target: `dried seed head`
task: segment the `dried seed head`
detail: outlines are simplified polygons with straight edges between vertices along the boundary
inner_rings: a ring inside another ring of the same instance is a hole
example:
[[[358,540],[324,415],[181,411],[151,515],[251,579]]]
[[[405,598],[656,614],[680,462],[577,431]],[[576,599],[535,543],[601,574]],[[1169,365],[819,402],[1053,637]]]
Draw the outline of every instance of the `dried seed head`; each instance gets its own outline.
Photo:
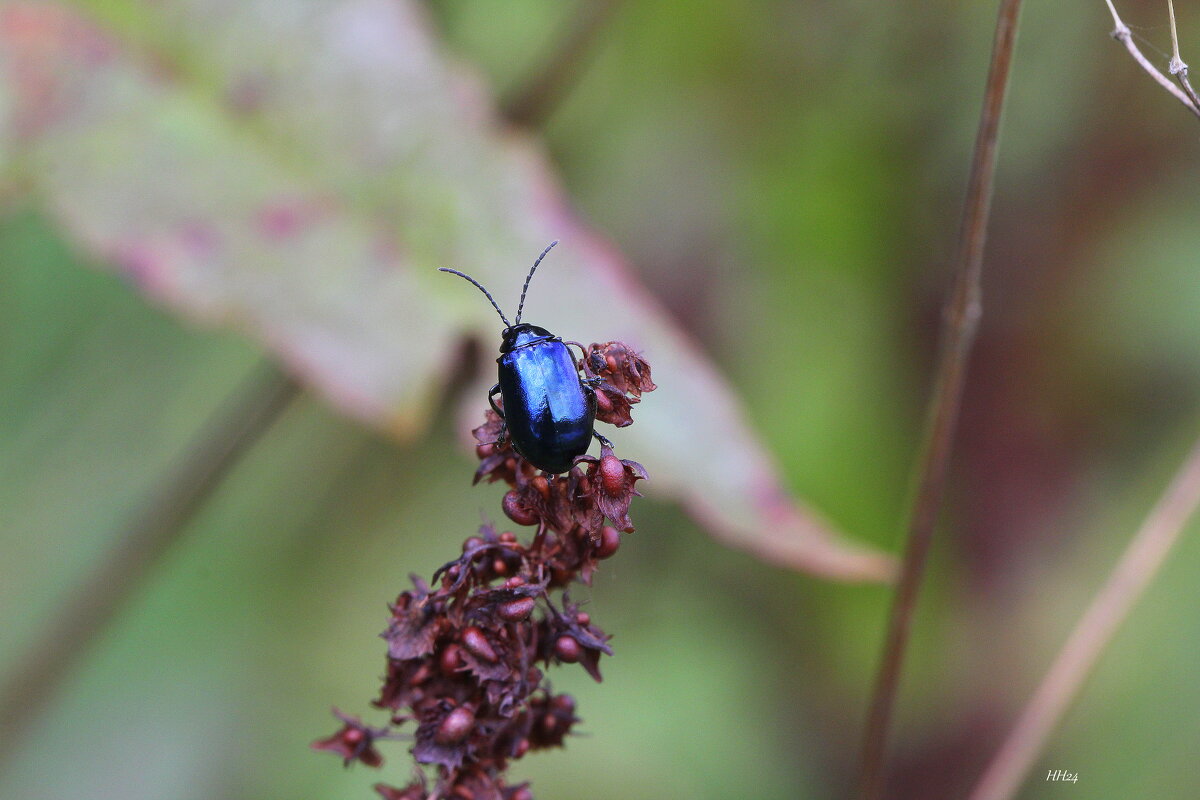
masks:
[[[600,460],[599,473],[602,489],[609,495],[617,495],[624,489],[625,481],[625,469],[623,463],[609,450]]]
[[[554,651],[559,660],[568,663],[575,663],[579,661],[582,654],[582,648],[578,640],[568,635],[562,635],[555,641]]]
[[[505,494],[502,503],[502,508],[505,514],[516,524],[525,526],[536,524],[540,518],[535,509],[525,504],[520,495],[515,489]]]
[[[498,658],[497,654],[487,637],[479,627],[471,626],[462,631],[461,640],[466,649],[478,658],[488,662],[495,662]]]
[[[526,597],[510,601],[501,605],[498,610],[499,616],[507,622],[517,622],[528,618],[536,604],[536,600],[531,597]]]
[[[397,597],[387,631],[388,653],[386,676],[374,705],[388,712],[393,726],[416,725],[412,752],[417,762],[434,767],[405,787],[375,786],[383,800],[424,800],[431,796],[461,800],[533,800],[528,785],[507,786],[504,773],[510,761],[532,750],[560,746],[577,721],[573,697],[550,694],[543,670],[560,663],[578,663],[598,681],[600,656],[611,655],[607,635],[564,594],[557,602],[553,594],[576,580],[589,584],[600,560],[612,557],[620,547],[620,531],[633,529],[627,513],[638,482],[647,475],[637,462],[618,459],[610,446],[603,446],[599,457],[581,456],[566,474],[549,477],[532,466],[510,445],[502,418],[490,410],[474,433],[479,464],[474,481],[502,482],[508,487],[501,505],[506,516],[518,525],[539,525],[530,543],[522,543],[516,534],[485,525],[463,543],[462,554],[437,570],[429,584],[414,577],[414,588]],[[620,427],[633,423],[629,411],[652,386],[648,365],[624,344],[613,342],[588,347],[581,367],[596,388],[597,419]],[[374,745],[392,729],[373,729],[340,714],[342,729],[313,747],[374,766],[382,762]]]
[[[612,412],[614,407],[613,402],[610,398],[608,392],[596,392],[597,408],[597,415],[602,418]]]
[[[595,549],[595,554],[598,559],[606,559],[612,557],[618,551],[620,544],[620,532],[612,526],[606,525],[601,529]]]
[[[475,725],[475,714],[468,706],[461,706],[452,710],[440,723],[435,734],[435,742],[441,745],[449,745],[458,743],[466,739],[471,733]]]
[[[374,786],[375,791],[380,795],[383,800],[425,800],[428,794],[427,789],[423,781],[422,782],[410,785],[403,788],[396,788],[381,783]]]
[[[439,659],[439,665],[443,674],[451,676],[458,672],[463,667],[463,663],[460,645],[453,643],[449,643],[443,650]]]
[[[603,445],[599,459],[585,455],[575,459],[578,466],[586,466],[586,476],[594,480],[600,486],[595,495],[596,508],[606,517],[612,520],[620,530],[629,532],[635,529],[627,514],[633,497],[641,495],[635,487],[636,481],[648,478],[645,470],[638,462],[618,459],[609,445]]]
[[[376,729],[368,727],[356,717],[345,715],[335,709],[333,713],[343,721],[343,727],[330,737],[315,741],[310,745],[313,750],[332,752],[342,757],[346,767],[356,761],[370,767],[378,768],[383,764],[383,758],[374,746],[375,739],[387,733],[386,729]]]

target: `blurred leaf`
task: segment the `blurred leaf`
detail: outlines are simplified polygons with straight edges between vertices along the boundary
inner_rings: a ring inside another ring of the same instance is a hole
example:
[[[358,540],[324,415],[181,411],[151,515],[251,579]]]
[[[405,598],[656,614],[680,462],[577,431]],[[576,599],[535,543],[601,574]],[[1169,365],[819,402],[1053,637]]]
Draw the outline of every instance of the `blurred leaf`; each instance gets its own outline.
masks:
[[[467,332],[497,341],[498,321],[476,292],[433,271],[444,263],[468,270],[502,298],[514,296],[529,261],[552,237],[564,240],[532,289],[527,318],[575,340],[625,340],[645,352],[660,388],[634,411],[640,424],[619,433],[619,448],[651,465],[654,489],[670,492],[724,540],[774,562],[840,579],[877,580],[889,574],[889,559],[845,542],[785,492],[771,458],[749,430],[731,390],[630,274],[620,257],[572,216],[535,141],[499,126],[481,87],[439,53],[417,3],[371,0],[285,5],[268,2],[176,0],[143,4],[130,1],[87,4],[110,32],[55,4],[6,4],[0,10],[0,150],[74,238],[116,267],[145,293],[192,318],[239,328],[265,343],[345,412],[403,435],[421,428],[453,357],[455,340]]]

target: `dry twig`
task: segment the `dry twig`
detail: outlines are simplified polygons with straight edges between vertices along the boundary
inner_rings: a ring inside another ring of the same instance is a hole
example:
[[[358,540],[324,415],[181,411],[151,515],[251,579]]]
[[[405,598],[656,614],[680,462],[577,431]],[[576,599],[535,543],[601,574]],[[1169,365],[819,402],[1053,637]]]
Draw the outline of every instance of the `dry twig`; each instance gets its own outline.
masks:
[[[1113,18],[1115,27],[1111,35],[1125,46],[1129,53],[1150,76],[1185,106],[1194,115],[1200,118],[1200,103],[1193,100],[1194,92],[1186,93],[1174,84],[1150,62],[1133,41],[1132,34],[1127,25],[1122,21],[1111,0],[1105,0]],[[1186,83],[1186,66],[1179,62],[1183,69],[1181,83]],[[1172,5],[1171,10],[1173,37],[1174,35],[1174,18]],[[1172,60],[1172,69],[1175,65],[1177,55]],[[1178,49],[1176,44],[1176,54]]]
[[[1185,91],[1195,107],[1200,108],[1200,99],[1191,85],[1188,76],[1188,66],[1181,58],[1179,47],[1173,0],[1168,0],[1168,4],[1172,42],[1172,57],[1169,63],[1168,70],[1177,80]]]
[[[1200,443],[1199,439],[1174,479],[1129,545],[1065,643],[971,795],[969,800],[1006,800],[1014,795],[1052,731],[1133,606],[1153,579],[1200,503]]]
[[[1200,503],[1200,439],[1166,491],[1135,536],[1073,630],[970,796],[970,800],[1006,800],[1015,794],[1047,740],[1113,636],[1147,586],[1152,581]],[[1133,42],[1130,30],[1121,20],[1111,0],[1106,0],[1116,26],[1112,34],[1154,79],[1199,118],[1200,100],[1188,79],[1188,67],[1180,55],[1173,1],[1168,0],[1173,53],[1167,70],[1178,79],[1182,90],[1154,67]]]
[[[0,689],[0,729],[6,732],[6,746],[0,754],[0,761],[14,754],[17,734],[25,730],[79,663],[91,653],[90,647],[124,607],[126,602],[142,585],[163,554],[180,538],[191,520],[253,445],[261,439],[281,413],[301,391],[299,385],[264,362],[206,423],[178,463],[170,469],[143,506],[137,512],[119,542],[73,590],[63,608],[13,670]]]
[[[889,618],[882,656],[868,716],[863,743],[861,796],[866,800],[882,797],[887,737],[919,589],[944,492],[952,446],[970,354],[981,314],[981,268],[994,179],[999,126],[1017,32],[1020,0],[1001,0],[982,110],[974,151],[956,259],[957,269],[953,290],[947,302],[934,390],[930,403],[924,442],[916,468],[916,492],[910,513],[908,541]]]
[[[536,64],[527,77],[501,104],[501,116],[513,125],[533,129],[540,128],[572,89],[585,70],[599,38],[621,5],[622,0],[588,0],[583,3],[548,51]]]

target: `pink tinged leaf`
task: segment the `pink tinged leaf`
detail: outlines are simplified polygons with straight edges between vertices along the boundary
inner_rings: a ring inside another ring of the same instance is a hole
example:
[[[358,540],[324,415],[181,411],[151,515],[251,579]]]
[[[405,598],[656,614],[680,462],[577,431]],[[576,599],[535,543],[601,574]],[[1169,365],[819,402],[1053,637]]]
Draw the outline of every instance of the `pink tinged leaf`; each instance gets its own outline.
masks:
[[[632,276],[618,254],[586,229],[572,213],[536,140],[501,127],[480,83],[440,53],[420,5],[412,0],[358,0],[296,5],[283,15],[272,0],[162,0],[153,4],[114,0],[113,20],[144,19],[121,41],[55,4],[17,4],[0,12],[0,159],[8,149],[66,229],[87,248],[110,261],[150,296],[195,319],[236,327],[261,341],[346,412],[399,434],[420,428],[448,370],[458,334],[469,331],[498,344],[498,324],[489,306],[433,268],[449,264],[469,271],[512,307],[528,263],[554,237],[562,240],[531,289],[525,317],[568,338],[585,342],[622,340],[646,354],[659,388],[636,407],[636,425],[618,431],[617,450],[650,466],[649,492],[676,498],[720,539],[779,564],[843,580],[881,580],[891,575],[891,559],[847,541],[786,492],[769,453],[749,428],[731,389]],[[146,52],[172,62],[168,71],[146,62]],[[480,402],[473,402],[470,426],[478,425]]]

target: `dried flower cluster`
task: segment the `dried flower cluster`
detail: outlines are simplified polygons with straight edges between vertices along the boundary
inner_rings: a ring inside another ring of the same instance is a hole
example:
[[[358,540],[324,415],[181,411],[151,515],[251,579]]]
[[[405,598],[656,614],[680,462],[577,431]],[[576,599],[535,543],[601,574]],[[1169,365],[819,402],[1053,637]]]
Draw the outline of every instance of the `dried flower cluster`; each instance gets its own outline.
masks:
[[[313,747],[376,768],[383,763],[375,744],[388,738],[413,741],[412,753],[418,763],[433,766],[430,776],[417,769],[415,779],[402,789],[378,783],[376,790],[386,800],[533,800],[527,784],[506,785],[507,764],[533,750],[559,746],[578,720],[572,696],[552,693],[543,670],[554,664],[578,663],[598,682],[600,654],[611,654],[606,635],[569,597],[566,589],[574,580],[589,584],[599,561],[617,553],[621,531],[633,531],[628,512],[637,481],[647,476],[639,463],[618,459],[606,444],[599,457],[579,456],[570,472],[553,476],[536,470],[502,439],[503,421],[489,409],[485,423],[474,431],[480,463],[474,480],[502,481],[511,487],[503,499],[503,512],[517,525],[537,527],[529,544],[488,524],[464,542],[461,555],[435,572],[430,586],[414,576],[414,588],[400,594],[383,637],[388,643],[387,674],[375,706],[390,712],[390,725],[378,729],[335,710],[343,726],[332,737],[314,742]],[[633,423],[629,412],[643,392],[655,389],[648,364],[621,342],[586,347],[582,369],[597,385],[598,419],[622,427]],[[416,732],[401,733],[410,721]]]

